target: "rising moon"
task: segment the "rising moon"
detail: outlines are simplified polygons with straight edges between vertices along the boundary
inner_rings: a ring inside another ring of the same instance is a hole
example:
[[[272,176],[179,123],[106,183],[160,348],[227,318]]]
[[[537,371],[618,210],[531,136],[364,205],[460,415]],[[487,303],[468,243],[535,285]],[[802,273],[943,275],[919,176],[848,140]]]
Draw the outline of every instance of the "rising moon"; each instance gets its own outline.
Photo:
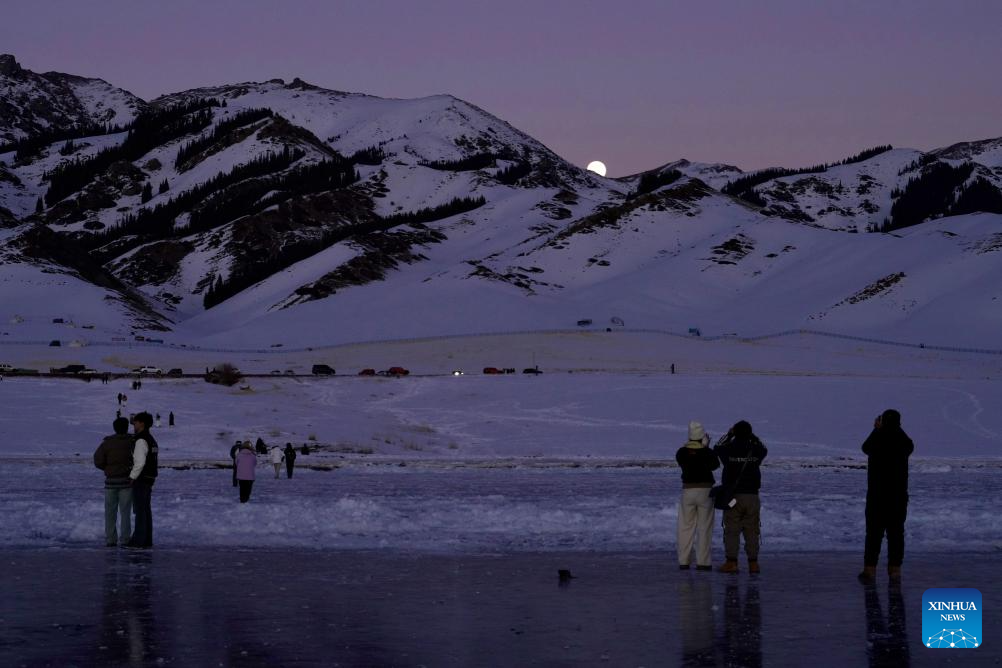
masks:
[[[600,161],[593,161],[588,164],[586,169],[594,172],[601,176],[606,176],[606,167],[604,163]]]

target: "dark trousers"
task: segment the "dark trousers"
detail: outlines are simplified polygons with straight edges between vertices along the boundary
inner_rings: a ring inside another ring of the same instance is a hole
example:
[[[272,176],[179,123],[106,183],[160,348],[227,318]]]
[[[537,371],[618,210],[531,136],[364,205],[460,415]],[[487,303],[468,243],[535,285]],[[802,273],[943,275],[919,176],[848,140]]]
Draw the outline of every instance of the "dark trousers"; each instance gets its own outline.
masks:
[[[248,502],[251,495],[252,488],[254,481],[252,480],[239,480],[240,503],[244,503]]]
[[[865,512],[866,528],[864,566],[877,566],[884,534],[886,533],[888,546],[887,566],[899,566],[903,563],[904,547],[904,527],[907,511],[907,499],[868,499]]]
[[[287,478],[291,479],[293,476],[294,466],[293,462],[292,462],[287,459],[286,463],[287,473]]]
[[[235,488],[238,484],[237,477],[237,471],[235,462],[234,462],[232,470],[232,483]]]
[[[151,499],[153,482],[140,478],[134,481],[132,487],[133,509],[135,516],[135,525],[130,544],[140,547],[153,547],[153,523],[151,505]]]

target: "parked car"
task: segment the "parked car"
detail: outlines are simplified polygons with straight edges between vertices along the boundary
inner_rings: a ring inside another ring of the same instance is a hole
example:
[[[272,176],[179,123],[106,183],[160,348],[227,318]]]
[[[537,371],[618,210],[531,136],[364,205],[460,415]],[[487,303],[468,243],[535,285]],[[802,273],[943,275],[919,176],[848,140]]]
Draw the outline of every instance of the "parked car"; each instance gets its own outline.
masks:
[[[485,367],[483,370],[483,374],[488,375],[496,375],[503,374],[501,370],[495,367]]]
[[[539,367],[536,367],[532,368],[527,368],[523,369],[523,374],[531,374],[538,375],[543,373],[542,371],[537,368]]]
[[[59,340],[52,340],[48,345],[51,347],[60,347],[61,345],[61,341]]]
[[[163,375],[163,371],[161,368],[153,366],[142,366],[142,367],[132,370],[136,373],[143,375],[156,375],[158,376]]]
[[[314,364],[312,367],[312,375],[335,375],[336,373],[335,369],[330,366],[326,364]]]
[[[84,373],[88,367],[82,364],[71,364],[58,368],[50,368],[50,374],[77,374]]]
[[[387,369],[387,375],[396,376],[404,376],[409,375],[409,370],[405,368],[398,366],[394,366]]]
[[[175,377],[179,377],[183,376],[183,370],[180,368],[172,368],[167,372],[167,376]]]
[[[275,369],[270,372],[271,375],[280,375],[282,371]]]
[[[0,364],[0,374],[10,374],[13,370],[12,365],[8,364]]]
[[[285,375],[295,375],[295,370],[291,369],[286,369],[284,372]]]
[[[366,368],[361,370],[358,374],[360,376],[374,376],[376,375],[376,371],[374,369],[370,368]]]

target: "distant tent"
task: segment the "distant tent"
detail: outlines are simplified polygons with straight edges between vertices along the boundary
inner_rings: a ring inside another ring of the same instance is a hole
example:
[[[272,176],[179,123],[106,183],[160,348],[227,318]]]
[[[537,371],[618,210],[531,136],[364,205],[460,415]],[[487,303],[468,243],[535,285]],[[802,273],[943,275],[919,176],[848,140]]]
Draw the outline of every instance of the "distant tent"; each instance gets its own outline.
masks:
[[[625,326],[625,324],[623,320],[619,317],[615,316],[611,318],[611,323],[615,325],[621,326]]]
[[[80,340],[72,340],[69,344],[70,347],[74,347],[76,348],[83,347],[87,345],[86,341]]]

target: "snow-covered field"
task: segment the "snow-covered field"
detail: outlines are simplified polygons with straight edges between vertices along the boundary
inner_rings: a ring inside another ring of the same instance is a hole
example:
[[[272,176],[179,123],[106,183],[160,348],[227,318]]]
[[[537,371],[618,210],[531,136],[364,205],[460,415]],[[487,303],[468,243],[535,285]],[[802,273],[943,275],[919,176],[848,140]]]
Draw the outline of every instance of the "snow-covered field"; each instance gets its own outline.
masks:
[[[264,546],[494,552],[518,550],[661,550],[672,547],[680,484],[674,457],[690,420],[701,420],[714,438],[738,419],[748,419],[771,451],[763,471],[763,550],[860,550],[866,461],[859,448],[878,412],[895,406],[917,446],[911,469],[908,549],[990,551],[1002,549],[1002,523],[992,505],[1002,490],[1002,414],[990,408],[1002,402],[998,359],[800,339],[753,345],[733,342],[663,344],[664,337],[636,338],[616,357],[593,337],[539,336],[505,340],[459,339],[413,344],[375,344],[337,349],[339,374],[354,374],[354,366],[406,365],[432,375],[462,364],[530,366],[522,357],[537,352],[547,373],[540,376],[427,375],[396,379],[340,375],[333,378],[249,378],[244,389],[214,386],[197,379],[145,379],[140,391],[131,391],[129,378],[105,384],[66,379],[7,377],[0,385],[4,414],[0,474],[0,545],[47,546],[99,543],[102,530],[102,478],[89,458],[115,416],[117,392],[129,395],[126,411],[160,413],[161,476],[154,497],[157,543],[179,546]],[[270,444],[311,443],[313,453],[298,457],[296,477],[276,479],[262,456],[251,504],[239,505],[226,466],[233,440],[260,437]],[[247,358],[246,365],[307,370],[315,353],[288,353]],[[104,350],[101,359],[173,365],[169,351]],[[1,349],[26,359],[49,352],[12,346]],[[176,414],[177,427],[166,427],[169,411]],[[673,360],[679,367],[675,376],[665,370]]]

